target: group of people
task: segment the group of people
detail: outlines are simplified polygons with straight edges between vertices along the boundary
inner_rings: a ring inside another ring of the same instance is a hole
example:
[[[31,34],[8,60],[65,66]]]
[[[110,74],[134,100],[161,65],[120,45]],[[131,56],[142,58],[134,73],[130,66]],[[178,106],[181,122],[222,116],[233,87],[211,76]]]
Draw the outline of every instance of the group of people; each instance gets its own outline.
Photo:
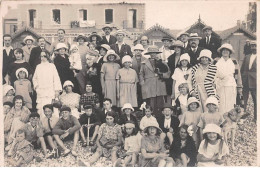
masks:
[[[30,163],[35,156],[34,149],[41,149],[45,158],[72,155],[77,157],[77,147],[80,139],[82,147],[92,147],[94,152],[88,161],[82,160],[85,166],[91,166],[102,156],[110,158],[114,166],[158,166],[162,167],[183,166],[215,166],[224,165],[225,158],[229,153],[229,148],[227,144],[228,129],[235,129],[237,123],[241,117],[245,117],[248,113],[233,115],[236,104],[246,109],[248,98],[250,91],[254,104],[254,120],[257,120],[256,107],[256,42],[252,41],[250,45],[250,53],[246,55],[241,68],[238,62],[232,54],[236,55],[231,44],[225,43],[212,35],[212,28],[208,26],[204,27],[205,38],[199,37],[197,33],[182,33],[175,42],[169,37],[162,37],[163,46],[161,48],[149,44],[149,37],[143,36],[132,47],[124,42],[125,32],[121,30],[116,31],[115,36],[111,35],[113,28],[107,25],[102,28],[105,35],[101,37],[95,31],[88,38],[83,35],[75,36],[75,41],[71,44],[65,39],[65,30],[61,29],[57,31],[58,39],[52,43],[49,49],[46,48],[46,39],[42,37],[37,38],[38,46],[34,46],[34,38],[29,35],[25,37],[22,48],[13,49],[11,45],[12,41],[11,35],[4,35],[3,66],[3,95],[5,147],[10,164],[14,166],[21,166]],[[73,145],[70,149],[63,143],[68,140],[73,140]],[[231,148],[235,147],[232,137]]]

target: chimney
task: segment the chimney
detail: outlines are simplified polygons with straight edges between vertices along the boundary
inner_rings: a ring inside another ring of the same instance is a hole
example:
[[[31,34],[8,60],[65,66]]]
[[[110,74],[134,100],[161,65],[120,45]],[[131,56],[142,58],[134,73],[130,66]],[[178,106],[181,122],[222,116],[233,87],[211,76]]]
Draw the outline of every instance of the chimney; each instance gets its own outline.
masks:
[[[239,20],[237,20],[237,26],[239,26],[240,28],[241,22],[240,20]]]

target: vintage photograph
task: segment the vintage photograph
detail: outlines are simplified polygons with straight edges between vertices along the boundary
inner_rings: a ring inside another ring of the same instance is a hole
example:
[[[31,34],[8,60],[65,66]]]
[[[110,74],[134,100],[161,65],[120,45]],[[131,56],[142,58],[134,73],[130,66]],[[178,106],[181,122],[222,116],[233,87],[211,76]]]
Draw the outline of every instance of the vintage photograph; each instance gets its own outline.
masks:
[[[2,107],[3,127],[2,136],[5,167],[207,167],[230,166],[257,166],[257,81],[256,77],[257,63],[257,1],[150,1],[146,0],[84,1],[12,1],[2,0],[1,5],[2,34],[3,39],[2,50]]]

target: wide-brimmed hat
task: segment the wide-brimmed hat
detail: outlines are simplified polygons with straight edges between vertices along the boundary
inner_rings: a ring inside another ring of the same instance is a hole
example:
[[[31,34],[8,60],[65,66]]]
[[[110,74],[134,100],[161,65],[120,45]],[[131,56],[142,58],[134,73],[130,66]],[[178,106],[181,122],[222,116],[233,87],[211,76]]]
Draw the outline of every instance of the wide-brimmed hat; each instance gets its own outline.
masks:
[[[105,28],[109,28],[112,32],[113,29],[111,25],[107,24],[102,28],[103,32]]]
[[[98,39],[96,40],[100,42],[102,40],[101,36],[98,35],[97,32],[92,32],[90,36],[89,37],[90,43],[92,41],[92,37],[94,37],[94,36]]]
[[[210,61],[214,60],[212,58],[212,52],[210,50],[206,49],[205,49],[201,51],[199,57],[198,56],[197,60],[200,60],[201,57],[206,57],[210,59]]]
[[[30,35],[29,35],[25,37],[23,41],[26,45],[26,41],[28,40],[32,40],[33,43],[35,41],[33,37]]]
[[[166,36],[162,38],[161,41],[167,40],[172,42],[173,41],[171,37],[168,37]]]
[[[103,57],[103,61],[106,62],[108,61],[107,58],[109,55],[114,55],[115,56],[115,60],[120,60],[120,57],[116,54],[114,50],[108,50],[106,55]]]
[[[232,45],[228,43],[225,43],[221,45],[222,46],[218,48],[217,52],[219,52],[220,53],[222,49],[227,49],[231,51],[231,53],[235,53],[234,52]]]
[[[74,87],[74,84],[70,81],[68,80],[64,82],[63,87],[64,89],[66,86],[70,86]]]
[[[18,80],[20,78],[18,76],[19,72],[23,71],[24,73],[25,71],[26,77],[28,77],[28,73],[27,69],[23,68],[20,68],[16,70],[16,76]]]
[[[214,105],[218,106],[218,99],[214,96],[210,96],[206,99],[205,106],[207,106],[209,104],[216,104]]]
[[[3,94],[6,95],[9,90],[13,90],[15,93],[15,89],[10,85],[4,85],[3,88]]]
[[[179,61],[180,62],[183,60],[187,60],[190,64],[190,57],[188,53],[185,53],[181,55]]]
[[[132,51],[139,50],[144,51],[143,45],[141,44],[136,44],[133,48],[132,46]]]
[[[84,34],[79,34],[76,38],[77,43],[79,39],[83,39],[85,43],[86,41],[87,43],[87,38],[88,37],[84,36]]]
[[[211,30],[212,30],[212,27],[210,26],[205,26],[202,30],[204,31],[208,29]]]
[[[174,42],[172,46],[173,48],[176,47],[184,48],[184,43],[182,41],[178,40]]]
[[[125,103],[122,108],[121,110],[123,111],[124,109],[128,109],[127,108],[132,110],[133,112],[134,110],[134,109],[130,103]]]
[[[119,34],[123,34],[125,37],[126,33],[122,30],[117,30],[117,33],[116,31],[115,36],[117,36]]]
[[[171,108],[169,109],[173,110],[173,108],[171,104],[165,103],[162,108],[163,111],[165,108]]]
[[[135,125],[133,121],[127,121],[125,124],[125,128],[135,128]]]
[[[149,123],[144,129],[144,133],[147,133],[149,127],[153,127],[157,128],[157,129],[161,134],[162,131],[160,127],[159,126],[158,122],[156,121],[149,121]]]
[[[131,62],[132,64],[132,60],[131,56],[127,55],[125,55],[122,59],[122,64],[124,64],[126,62]]]
[[[182,33],[179,33],[177,37],[178,39],[183,35],[187,35],[189,38],[190,34],[186,32]]]
[[[222,136],[221,129],[218,125],[214,124],[207,124],[204,129],[203,132],[203,134],[211,132],[219,134],[221,136]]]
[[[107,51],[111,49],[109,45],[107,44],[103,44],[99,46],[98,45],[97,50],[100,50],[102,48],[106,49]]]
[[[191,39],[199,39],[199,40],[203,38],[201,37],[200,36],[199,38],[198,33],[190,33],[189,37],[189,41]]]
[[[62,43],[59,43],[56,45],[56,49],[54,50],[58,51],[60,49],[65,48],[67,51],[68,47],[67,48],[66,44]]]
[[[199,107],[200,104],[197,98],[195,97],[190,97],[189,99],[188,97],[187,106],[188,106],[192,103],[197,103]]]
[[[153,46],[149,46],[146,53],[143,55],[148,55],[154,53],[158,54],[163,52],[160,52],[158,47],[155,45],[151,45]]]

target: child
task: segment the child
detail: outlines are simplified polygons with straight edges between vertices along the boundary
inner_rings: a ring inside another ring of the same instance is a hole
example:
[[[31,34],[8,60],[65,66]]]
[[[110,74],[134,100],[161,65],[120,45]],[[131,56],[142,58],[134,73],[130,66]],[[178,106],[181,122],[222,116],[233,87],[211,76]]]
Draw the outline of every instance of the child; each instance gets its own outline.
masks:
[[[106,118],[107,112],[111,111],[115,112],[115,113],[117,116],[118,119],[118,115],[112,107],[112,100],[108,98],[104,98],[103,103],[103,109],[98,112],[98,117],[100,118],[101,124],[105,123],[106,122]]]
[[[188,105],[188,111],[184,112],[184,113],[180,121],[180,126],[186,124],[184,125],[188,125],[190,127],[193,139],[195,141],[196,147],[197,149],[199,146],[200,141],[199,138],[199,133],[198,128],[197,126],[200,120],[201,114],[201,113],[198,109],[200,105],[199,106],[199,101],[194,97],[190,97],[188,100],[187,107]]]
[[[136,165],[138,153],[140,152],[140,147],[139,139],[137,135],[137,130],[133,121],[127,121],[125,125],[125,128],[124,132],[126,137],[125,138],[124,150],[126,151],[125,156],[123,161],[120,157],[117,161],[116,161],[114,166],[116,166],[116,167],[121,164],[122,167],[129,166],[133,167]]]
[[[89,81],[87,81],[86,84],[86,92],[80,96],[80,108],[81,108],[87,103],[92,103],[90,104],[95,106],[95,108],[99,108],[100,107],[100,103],[98,94],[97,94],[93,92],[92,91],[92,83]]]
[[[142,131],[149,125],[151,121],[153,121],[157,122],[156,118],[153,116],[152,117],[153,108],[149,105],[145,105],[143,111],[144,109],[145,115],[141,120],[140,123],[140,130]]]
[[[30,81],[28,79],[28,71],[24,68],[18,68],[16,72],[16,76],[18,80],[17,79],[14,83],[14,87],[16,92],[16,95],[20,95],[23,96],[25,102],[25,106],[29,109],[32,109],[32,100],[31,98],[33,90],[32,89],[32,85]]]
[[[117,97],[116,78],[116,74],[119,69],[120,69],[120,65],[114,61],[120,60],[120,57],[116,54],[114,50],[109,50],[105,56],[104,57],[104,62],[107,62],[103,64],[101,68],[101,79],[102,91],[104,95],[105,98],[110,98],[112,101],[112,105],[117,105]]]
[[[62,156],[66,156],[71,152],[73,156],[77,156],[76,148],[79,137],[79,133],[80,127],[81,127],[79,122],[75,117],[71,115],[71,111],[70,107],[63,105],[60,110],[61,116],[61,117],[53,129],[52,132],[56,141],[58,144],[64,151],[62,154]],[[72,152],[70,149],[66,148],[62,140],[64,140],[65,139],[73,139],[74,142],[73,143]]]
[[[187,104],[188,98],[191,96],[187,93],[189,93],[189,88],[187,83],[181,83],[178,87],[180,94],[175,101],[176,105],[175,106],[176,112],[179,119],[180,121],[181,119],[181,118],[183,114],[183,113],[187,111]]]
[[[216,97],[212,96],[211,96],[207,98],[205,105],[208,109],[208,112],[201,114],[200,120],[197,126],[200,128],[200,136],[202,140],[203,135],[202,131],[208,123],[209,124],[215,124],[219,126],[222,125],[225,120],[224,119],[222,115],[222,114],[217,111],[218,107],[218,101]]]
[[[122,110],[122,114],[119,119],[118,124],[123,126],[125,125],[127,121],[133,121],[135,125],[135,127],[138,131],[139,129],[138,122],[135,116],[131,114],[134,110],[134,109],[130,103],[126,103],[122,106],[124,107],[120,110]]]
[[[122,60],[123,68],[119,69],[116,75],[117,83],[117,99],[119,99],[119,103],[118,107],[124,107],[122,106],[126,103],[131,103],[133,107],[137,107],[137,83],[139,82],[138,77],[136,71],[131,68],[130,67],[132,63],[132,58],[129,56],[127,55],[122,58]]]
[[[166,103],[163,107],[162,110],[162,114],[160,114],[157,118],[158,124],[159,122],[159,126],[162,130],[162,133],[160,135],[160,139],[162,140],[163,144],[166,137],[168,137],[169,141],[170,146],[171,145],[174,139],[174,136],[176,136],[180,122],[178,118],[174,116],[173,115],[173,110],[172,106]]]
[[[83,141],[83,145],[81,146],[85,147],[89,145],[90,146],[94,146],[94,142],[96,137],[97,137],[98,131],[101,124],[100,120],[99,119],[93,109],[91,103],[85,103],[83,107],[85,113],[80,116],[79,121],[81,125],[80,131],[80,135]],[[85,133],[88,137],[86,142]],[[91,138],[91,139],[88,138],[92,137]]]
[[[69,63],[70,61],[70,69],[73,70],[75,76],[82,68],[81,57],[80,55],[78,46],[76,44],[72,44],[70,50]]]
[[[15,89],[10,85],[4,85],[3,88],[3,96],[4,94],[3,99],[3,104],[5,102],[9,102],[13,103],[13,99],[15,95]]]
[[[207,124],[204,130],[203,131],[204,139],[201,143],[198,152],[197,161],[198,159],[198,166],[224,166],[224,162],[226,157],[229,153],[229,151],[228,147],[224,141],[221,136],[221,129],[218,125],[214,124]]]
[[[180,56],[179,65],[175,70],[172,76],[173,81],[172,92],[172,98],[173,100],[180,95],[179,89],[179,85],[182,83],[186,83],[188,84],[188,88],[191,89],[191,72],[190,57],[188,53],[185,53]]]
[[[5,118],[7,114],[11,109],[13,106],[13,104],[11,102],[7,101],[8,102],[4,102],[3,105],[3,119],[5,122]],[[5,130],[4,132],[4,141],[7,142],[8,140],[8,134]]]
[[[9,161],[10,164],[14,166],[18,167],[25,164],[26,165],[30,163],[33,159],[34,155],[33,148],[32,144],[25,139],[25,131],[21,129],[17,130],[15,138],[15,139],[12,144],[10,149],[8,152],[8,156],[12,157],[11,158]]]

